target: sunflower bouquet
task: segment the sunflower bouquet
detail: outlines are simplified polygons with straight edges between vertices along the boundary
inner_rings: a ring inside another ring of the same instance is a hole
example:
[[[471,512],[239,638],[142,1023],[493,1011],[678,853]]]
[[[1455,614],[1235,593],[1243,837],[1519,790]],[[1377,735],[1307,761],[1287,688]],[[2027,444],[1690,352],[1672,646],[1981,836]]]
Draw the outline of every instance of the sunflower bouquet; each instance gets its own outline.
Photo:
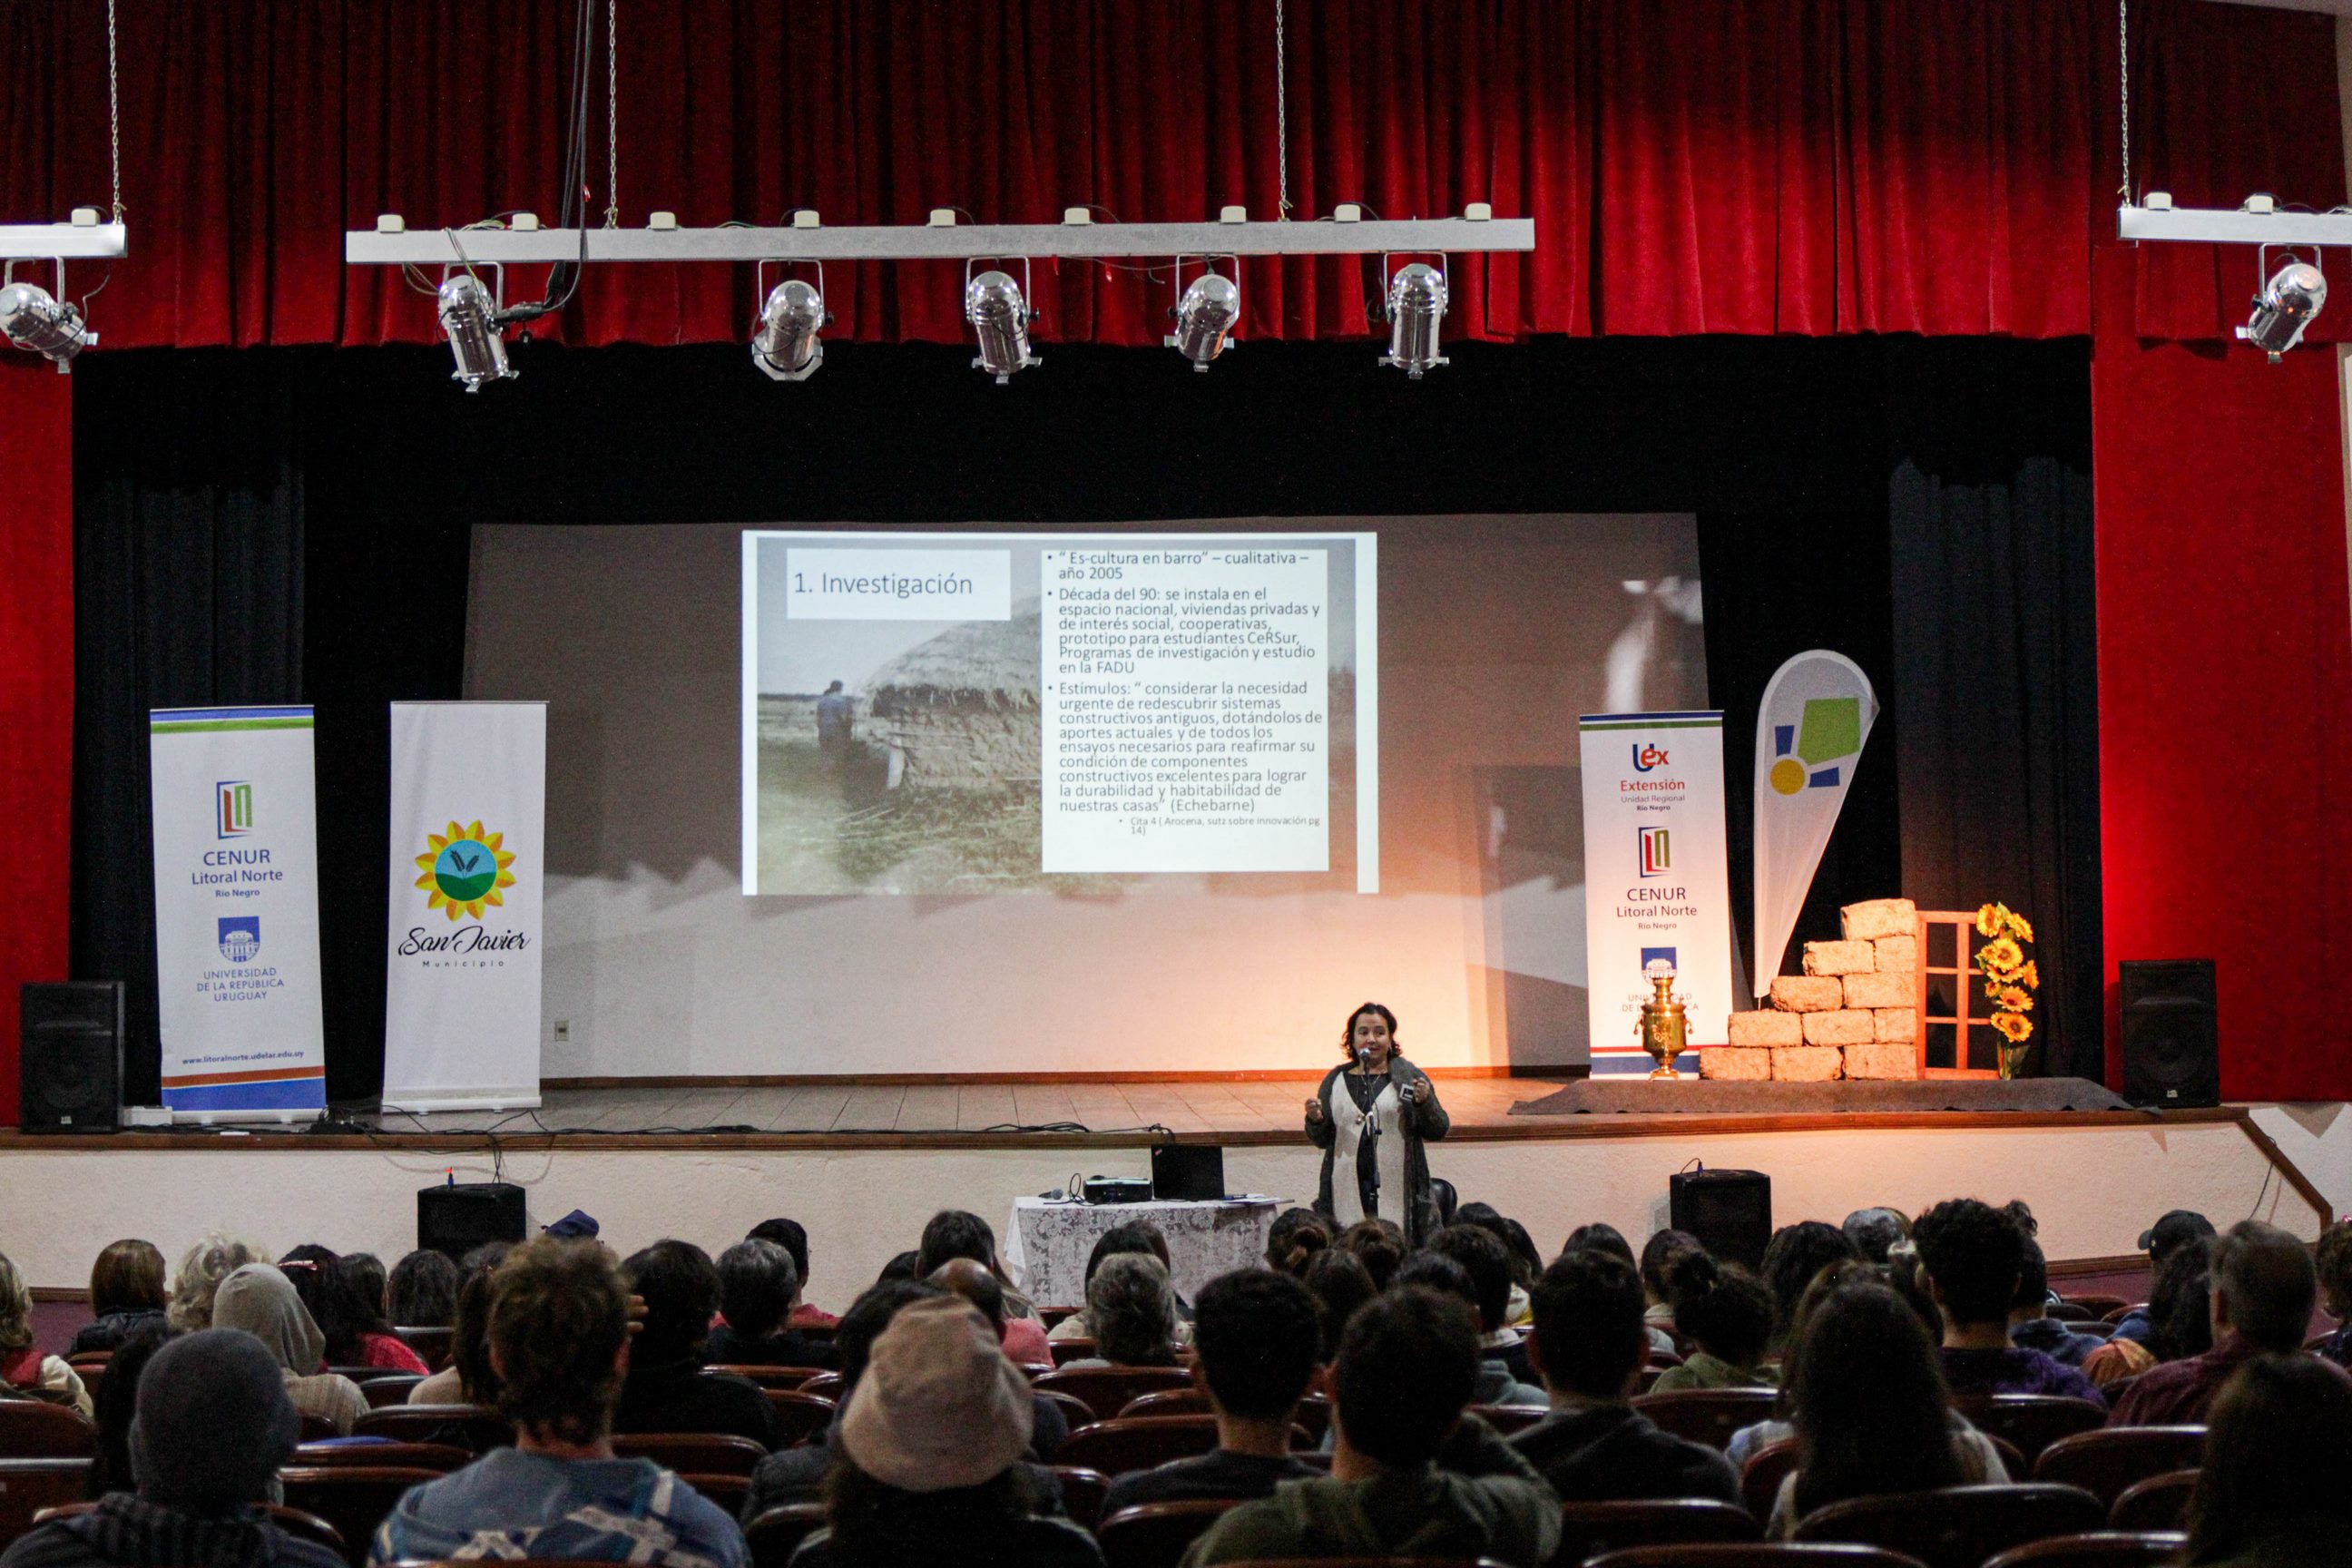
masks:
[[[1983,905],[1978,912],[1974,929],[1986,940],[1975,954],[1975,963],[1984,980],[1986,998],[1995,1005],[1990,1021],[2005,1041],[2000,1051],[2000,1076],[2013,1079],[2023,1061],[2025,1044],[2034,1030],[2030,1017],[2039,983],[2038,964],[2025,955],[2024,945],[2034,941],[2030,921],[1996,901]]]

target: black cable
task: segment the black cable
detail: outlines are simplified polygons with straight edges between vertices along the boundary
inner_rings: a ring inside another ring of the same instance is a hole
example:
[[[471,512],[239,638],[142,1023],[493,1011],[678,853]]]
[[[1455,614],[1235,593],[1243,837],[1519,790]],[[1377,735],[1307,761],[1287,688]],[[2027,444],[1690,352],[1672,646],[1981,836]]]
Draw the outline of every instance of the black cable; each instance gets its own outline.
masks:
[[[536,303],[511,307],[498,313],[497,320],[503,324],[524,323],[563,310],[576,294],[587,257],[585,196],[583,182],[585,160],[593,0],[579,0],[572,75],[572,101],[557,226],[578,226],[579,252],[577,262],[556,263],[548,276],[545,297]]]

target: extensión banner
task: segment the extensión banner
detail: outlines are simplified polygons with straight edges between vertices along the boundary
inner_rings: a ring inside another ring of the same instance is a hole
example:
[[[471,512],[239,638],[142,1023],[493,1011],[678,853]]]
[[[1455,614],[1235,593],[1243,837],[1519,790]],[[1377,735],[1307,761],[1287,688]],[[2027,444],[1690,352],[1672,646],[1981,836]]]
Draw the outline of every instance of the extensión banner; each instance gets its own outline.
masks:
[[[309,706],[151,710],[151,780],[163,1100],[176,1119],[288,1118],[324,1107],[312,715]]]
[[[392,777],[384,1107],[405,1111],[530,1108],[539,1105],[546,712],[543,702],[397,702],[391,706]]]
[[[1731,942],[1720,712],[1691,711],[1584,716],[1580,721],[1583,805],[1588,1006],[1592,1073],[1645,1073],[1654,1065],[1637,1042],[1641,1005],[1652,992],[1644,978],[1645,965],[1661,957],[1675,966],[1675,994],[1686,1002],[1691,1049],[1675,1065],[1696,1071],[1696,1047],[1722,1041],[1732,1005]]]

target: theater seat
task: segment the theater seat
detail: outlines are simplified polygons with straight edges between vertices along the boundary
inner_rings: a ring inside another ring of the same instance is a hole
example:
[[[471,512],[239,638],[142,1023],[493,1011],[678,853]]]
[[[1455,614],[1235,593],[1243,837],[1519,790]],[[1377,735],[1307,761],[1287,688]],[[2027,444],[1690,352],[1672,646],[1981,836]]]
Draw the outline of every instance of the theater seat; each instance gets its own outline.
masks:
[[[736,1435],[709,1433],[677,1433],[673,1434],[615,1434],[611,1440],[615,1455],[623,1458],[644,1458],[676,1472],[751,1475],[769,1450],[754,1440]]]
[[[1110,1479],[1098,1470],[1080,1466],[1056,1464],[1047,1468],[1055,1477],[1062,1493],[1065,1511],[1071,1520],[1091,1531],[1098,1522]]]
[[[2105,1427],[2061,1438],[2043,1450],[2033,1468],[2033,1479],[2080,1486],[2098,1496],[2111,1507],[2129,1487],[2153,1477],[2201,1466],[2207,1429],[2200,1425],[2162,1426]]]
[[[287,1467],[279,1472],[286,1505],[331,1523],[341,1538],[353,1568],[362,1568],[377,1528],[410,1488],[441,1479],[444,1471],[418,1467],[337,1465]]]
[[[352,1436],[380,1436],[395,1441],[450,1444],[479,1455],[513,1441],[512,1426],[495,1407],[467,1405],[404,1405],[369,1410],[353,1423]]]
[[[779,1429],[778,1447],[795,1447],[823,1434],[833,1422],[835,1407],[834,1399],[800,1391],[772,1388],[764,1391]]]
[[[98,1436],[95,1425],[74,1408],[36,1400],[0,1400],[0,1458],[92,1458],[97,1452]]]
[[[1769,1388],[1735,1388],[1708,1390],[1687,1390],[1637,1395],[1632,1402],[1634,1408],[1661,1428],[1687,1440],[1723,1449],[1737,1430],[1772,1416],[1779,1391]]]
[[[1742,1543],[1760,1541],[1760,1528],[1756,1519],[1742,1508],[1708,1498],[1603,1501],[1573,1501],[1562,1504],[1562,1534],[1554,1563],[1576,1565],[1599,1553],[1629,1547],[1685,1543]]]
[[[2099,1530],[2105,1522],[2100,1500],[2079,1488],[2040,1484],[1971,1486],[1848,1500],[1820,1508],[1799,1521],[1793,1538],[1801,1542],[1832,1541],[1875,1545],[1917,1558],[1929,1568],[1976,1568],[1994,1553],[2032,1542]]]
[[[1125,1508],[1102,1520],[1096,1531],[1108,1568],[1175,1568],[1190,1544],[1241,1500],[1215,1499],[1160,1502]]]
[[[714,1363],[702,1368],[707,1374],[736,1376],[753,1383],[767,1390],[800,1390],[810,1379],[822,1374],[825,1369],[816,1368],[731,1363],[724,1364]]]
[[[0,1459],[0,1551],[26,1531],[42,1511],[80,1500],[88,1488],[90,1458],[14,1458]]]
[[[1059,1370],[1036,1381],[1036,1389],[1069,1394],[1087,1405],[1097,1420],[1113,1418],[1125,1405],[1144,1394],[1177,1390],[1192,1386],[1190,1373],[1181,1367],[1113,1367]]]
[[[2183,1469],[2155,1476],[2126,1488],[2114,1502],[2106,1523],[2115,1530],[2130,1531],[2168,1531],[2181,1528],[2200,1473],[2198,1469]]]
[[[2060,1537],[2015,1548],[1989,1560],[1983,1568],[2162,1568],[2178,1561],[2188,1538],[2179,1531],[2136,1532],[2107,1531]]]
[[[1916,1559],[1874,1547],[1848,1543],[1724,1543],[1656,1545],[1610,1552],[1588,1560],[1585,1568],[1925,1568]]]
[[[299,1445],[288,1464],[295,1467],[390,1466],[404,1467],[446,1473],[470,1464],[476,1456],[467,1450],[452,1445],[383,1442],[352,1443],[337,1441]]]
[[[2007,1394],[1955,1397],[1953,1405],[1981,1431],[2012,1443],[2031,1466],[2044,1449],[2061,1438],[2104,1427],[2108,1415],[2105,1407],[2089,1401],[2063,1396]]]
[[[781,1505],[764,1510],[745,1528],[744,1535],[751,1552],[752,1568],[785,1568],[803,1540],[826,1523],[826,1507],[822,1502]]]

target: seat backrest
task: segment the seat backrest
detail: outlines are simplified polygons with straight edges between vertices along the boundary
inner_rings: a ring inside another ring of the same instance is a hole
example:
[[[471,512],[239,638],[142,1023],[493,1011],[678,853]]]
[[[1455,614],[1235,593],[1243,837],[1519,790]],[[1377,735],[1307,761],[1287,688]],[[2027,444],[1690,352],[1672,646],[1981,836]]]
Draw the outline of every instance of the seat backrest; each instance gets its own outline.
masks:
[[[1467,1407],[1500,1433],[1507,1436],[1523,1430],[1538,1423],[1549,1414],[1549,1407],[1520,1405],[1475,1405]]]
[[[0,1458],[91,1458],[98,1452],[97,1426],[77,1409],[39,1401],[9,1399],[0,1402]]]
[[[1744,1508],[1710,1499],[1674,1499],[1606,1501],[1572,1501],[1563,1504],[1561,1542],[1553,1561],[1566,1564],[1580,1563],[1596,1554],[1626,1547],[1688,1542],[1753,1542],[1760,1540],[1760,1525]]]
[[[2177,1531],[2105,1531],[2059,1537],[2014,1548],[1989,1560],[1984,1568],[2158,1568],[2178,1562],[2187,1542],[2186,1534]]]
[[[1123,1509],[1100,1521],[1096,1532],[1108,1568],[1175,1568],[1188,1547],[1240,1499],[1211,1499],[1150,1503]]]
[[[1727,1446],[1731,1436],[1741,1428],[1771,1416],[1779,1392],[1769,1388],[1703,1389],[1637,1395],[1633,1402],[1635,1408],[1662,1429],[1690,1441],[1702,1443],[1721,1449]]]
[[[1846,1500],[1816,1510],[1798,1521],[1793,1538],[1799,1541],[1845,1541],[1877,1545],[1917,1558],[1930,1568],[1976,1568],[1994,1553],[2031,1542],[2095,1530],[2104,1522],[2098,1498],[2078,1488],[2041,1484],[1971,1486]]]
[[[2201,1466],[2207,1429],[2200,1426],[2159,1426],[2106,1427],[2063,1437],[2043,1449],[2032,1470],[2035,1480],[2079,1486],[2099,1497],[2111,1507],[2130,1486],[2152,1477]]]
[[[834,1399],[796,1390],[771,1388],[764,1391],[778,1426],[777,1445],[782,1448],[799,1445],[823,1434],[834,1420],[835,1406]]]
[[[455,1331],[450,1327],[396,1327],[394,1331],[434,1373],[443,1370],[450,1363]]]
[[[843,1374],[837,1372],[819,1372],[797,1386],[799,1392],[837,1400],[845,1385]]]
[[[332,1420],[325,1415],[310,1412],[299,1412],[298,1441],[306,1443],[329,1440],[342,1436]]]
[[[401,1405],[370,1410],[356,1418],[352,1436],[384,1437],[394,1441],[440,1443],[461,1447],[477,1454],[513,1442],[512,1426],[495,1407],[468,1405]]]
[[[1206,1415],[1176,1415],[1160,1416],[1118,1417],[1083,1426],[1072,1431],[1055,1453],[1056,1461],[1094,1469],[1113,1477],[1150,1468],[1171,1460],[1211,1453],[1218,1445],[1216,1418]]]
[[[339,1534],[354,1568],[361,1568],[378,1527],[410,1488],[440,1479],[445,1472],[419,1466],[289,1466],[279,1472],[286,1505],[331,1524]]]
[[[1091,1531],[1099,1521],[1103,1502],[1109,1488],[1109,1478],[1098,1470],[1082,1466],[1057,1463],[1047,1468],[1055,1477],[1061,1491],[1066,1513],[1075,1522]]]
[[[2113,1503],[2107,1522],[2112,1529],[2129,1531],[2167,1531],[2181,1528],[2200,1473],[2199,1469],[2182,1469],[2154,1476],[2127,1487]]]
[[[399,1442],[353,1442],[336,1441],[299,1445],[288,1463],[292,1466],[320,1468],[398,1466],[446,1473],[469,1464],[475,1457],[470,1451],[454,1445]]]
[[[730,1363],[722,1364],[713,1363],[703,1368],[705,1373],[735,1376],[753,1383],[766,1390],[791,1390],[802,1388],[809,1380],[821,1374],[824,1368]]]
[[[730,1474],[681,1472],[678,1479],[732,1518],[739,1517],[750,1491],[751,1478],[743,1475]]]
[[[2103,1321],[2112,1325],[2119,1322],[2131,1312],[2143,1310],[2147,1307],[2147,1303],[2143,1302],[2116,1307],[2103,1314]]]
[[[421,1374],[402,1373],[376,1377],[359,1384],[372,1409],[406,1403],[411,1390],[424,1379]]]
[[[1589,1559],[1584,1568],[1923,1568],[1916,1559],[1875,1547],[1853,1543],[1777,1543],[1720,1542],[1655,1545],[1614,1551]]]
[[[1117,1413],[1118,1417],[1149,1417],[1210,1414],[1212,1410],[1205,1390],[1187,1387],[1142,1394],[1130,1401]]]
[[[1787,1477],[1797,1468],[1800,1457],[1800,1442],[1794,1437],[1787,1437],[1755,1450],[1742,1469],[1741,1482],[1743,1501],[1753,1517],[1760,1521],[1769,1519],[1781,1487]]]
[[[2107,1416],[2105,1408],[2090,1401],[2053,1395],[2001,1394],[1955,1397],[1954,1405],[1979,1429],[2014,1444],[2030,1466],[2042,1450],[2060,1438],[2103,1427]]]
[[[1063,1322],[1076,1315],[1081,1309],[1076,1307],[1054,1305],[1035,1305],[1033,1309],[1038,1320],[1049,1334]]]
[[[714,1433],[663,1433],[659,1434],[615,1434],[611,1440],[615,1455],[621,1458],[646,1458],[664,1468],[678,1472],[750,1475],[769,1451],[753,1439],[735,1435]]]
[[[0,1458],[0,1551],[26,1531],[43,1510],[80,1500],[88,1488],[91,1460],[87,1458]]]
[[[1095,1343],[1091,1337],[1078,1336],[1066,1339],[1049,1341],[1049,1347],[1055,1364],[1058,1367],[1072,1361],[1091,1358],[1095,1353]]]
[[[821,1502],[786,1504],[766,1510],[743,1529],[754,1568],[785,1568],[803,1540],[826,1522],[826,1507]]]
[[[2103,1320],[2129,1309],[2129,1303],[2120,1297],[2107,1294],[2084,1294],[2062,1296],[2061,1301],[2083,1310],[2090,1317]]]
[[[1097,1420],[1112,1418],[1129,1401],[1149,1393],[1172,1391],[1191,1386],[1191,1374],[1182,1367],[1116,1367],[1062,1369],[1036,1381],[1036,1389],[1067,1394],[1087,1405]]]
[[[289,1534],[331,1550],[354,1563],[364,1563],[368,1543],[362,1541],[354,1548],[329,1521],[288,1504],[264,1504],[273,1523]]]
[[[1094,1422],[1096,1418],[1093,1407],[1069,1393],[1055,1389],[1033,1387],[1033,1394],[1046,1400],[1060,1411],[1067,1426],[1072,1430]]]

